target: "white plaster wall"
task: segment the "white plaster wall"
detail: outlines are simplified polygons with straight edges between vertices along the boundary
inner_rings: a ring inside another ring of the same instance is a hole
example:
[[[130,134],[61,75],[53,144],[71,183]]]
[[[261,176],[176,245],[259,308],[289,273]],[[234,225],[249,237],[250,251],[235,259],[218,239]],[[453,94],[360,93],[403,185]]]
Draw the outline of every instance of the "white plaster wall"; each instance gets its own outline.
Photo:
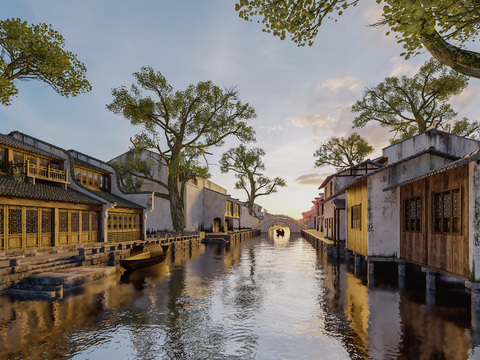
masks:
[[[228,196],[224,194],[205,188],[203,196],[203,229],[207,230],[212,229],[213,225],[213,220],[218,216],[221,220],[223,226],[224,222],[226,209],[226,203]]]
[[[154,196],[153,211],[147,213],[146,228],[152,231],[173,231],[173,224],[170,211],[170,205],[169,200]]]
[[[325,216],[324,217],[325,219],[332,218],[333,218],[334,210],[333,201],[331,200],[324,204],[324,212]],[[327,238],[332,238],[333,236],[333,231],[332,233],[333,228],[332,227],[326,228],[328,227],[324,226],[324,236]]]
[[[203,195],[203,181],[198,180],[197,184],[190,182],[186,183],[185,194],[185,209],[186,227],[189,229],[199,229],[203,221],[203,202],[204,204]]]
[[[383,176],[382,173],[377,173],[368,178],[367,185],[368,202],[367,207],[367,219],[368,223],[367,236],[367,254],[370,256],[383,256],[388,257],[392,256],[399,257],[400,253],[400,211],[399,188],[384,192],[382,189],[388,186],[388,177]]]
[[[480,149],[480,142],[462,137],[452,134],[432,131],[428,131],[417,135],[388,147],[382,149],[383,156],[388,157],[390,164],[404,158],[412,155],[430,146],[434,146],[436,150],[448,153],[460,157],[464,155],[477,150]]]
[[[469,196],[468,202],[469,210],[469,261],[470,271],[474,276],[476,281],[480,281],[480,168],[475,161],[474,161],[469,164],[469,190],[468,188]]]

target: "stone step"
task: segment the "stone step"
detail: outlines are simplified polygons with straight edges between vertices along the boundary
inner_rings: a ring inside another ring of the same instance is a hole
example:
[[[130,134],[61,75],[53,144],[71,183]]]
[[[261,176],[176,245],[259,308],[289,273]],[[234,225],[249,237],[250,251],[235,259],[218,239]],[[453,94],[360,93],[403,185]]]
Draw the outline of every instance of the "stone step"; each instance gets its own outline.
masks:
[[[34,262],[27,264],[32,270],[41,269],[46,269],[46,268],[58,266],[66,264],[71,264],[76,263],[76,260],[72,258],[65,258],[67,259],[63,259],[51,260],[47,262],[39,262],[41,263]]]
[[[71,289],[84,284],[90,282],[115,274],[115,267],[76,267],[74,268],[36,274],[22,279],[22,282],[38,285],[62,285],[66,288]]]
[[[72,290],[85,284],[116,275],[116,267],[77,267],[74,269],[67,269],[33,275],[23,279],[13,287],[8,290],[8,294],[21,297],[45,299],[63,298],[64,293]]]
[[[52,265],[45,267],[34,269],[30,271],[30,274],[33,275],[51,272],[55,272],[60,270],[73,268],[78,267],[79,267],[79,264],[75,262],[71,262],[67,263],[64,263]]]

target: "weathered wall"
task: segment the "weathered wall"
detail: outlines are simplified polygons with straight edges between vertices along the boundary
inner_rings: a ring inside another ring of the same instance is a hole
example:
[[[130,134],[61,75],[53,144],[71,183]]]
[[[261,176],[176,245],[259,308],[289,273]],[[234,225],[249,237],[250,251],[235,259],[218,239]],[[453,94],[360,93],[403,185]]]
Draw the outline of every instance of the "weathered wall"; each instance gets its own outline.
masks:
[[[346,247],[354,252],[367,256],[367,230],[368,226],[367,219],[367,203],[368,205],[367,196],[367,179],[347,190],[347,203],[346,207],[347,217],[346,225],[347,231],[347,240]],[[352,222],[351,216],[352,212],[352,207],[361,204],[360,216],[361,214],[360,228],[352,228],[351,224]]]
[[[434,146],[436,150],[448,153],[459,157],[474,151],[478,150],[480,146],[479,142],[452,134],[439,131],[427,131],[382,149],[383,155],[387,157],[390,164],[404,158],[419,152],[430,146]]]

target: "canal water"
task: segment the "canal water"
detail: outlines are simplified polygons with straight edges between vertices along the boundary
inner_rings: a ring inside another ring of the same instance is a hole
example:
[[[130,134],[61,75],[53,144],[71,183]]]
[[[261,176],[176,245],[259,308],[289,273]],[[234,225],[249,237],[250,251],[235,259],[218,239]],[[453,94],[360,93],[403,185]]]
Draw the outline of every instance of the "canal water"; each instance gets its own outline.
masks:
[[[338,261],[318,251],[297,234],[287,234],[283,237],[265,234],[232,246],[208,245],[188,253],[169,258],[166,262],[142,271],[119,273],[118,277],[88,285],[77,293],[56,301],[17,300],[0,296],[0,359],[115,359],[351,359],[480,359],[480,332],[477,328],[478,316],[470,311],[470,299],[461,282],[445,279],[439,282],[436,295],[426,293],[424,275],[415,269],[407,268],[406,282],[398,282],[395,268],[378,266],[374,284],[367,284],[365,266],[356,267],[342,259]]]

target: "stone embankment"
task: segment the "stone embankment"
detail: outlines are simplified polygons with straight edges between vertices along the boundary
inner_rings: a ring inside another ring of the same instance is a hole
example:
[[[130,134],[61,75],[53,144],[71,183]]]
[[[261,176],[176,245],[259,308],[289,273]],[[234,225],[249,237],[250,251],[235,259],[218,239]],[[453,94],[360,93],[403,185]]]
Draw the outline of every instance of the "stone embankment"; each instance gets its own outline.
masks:
[[[137,245],[148,243],[156,243],[164,245],[170,244],[169,251],[174,254],[190,251],[194,247],[200,247],[204,234],[196,232],[194,233],[159,233],[148,237],[146,241],[115,243],[97,243],[40,249],[11,252],[0,254],[0,291],[15,295],[39,298],[62,298],[65,292],[69,292],[87,283],[105,278],[116,274],[116,269],[120,259],[128,257],[132,248]]]
[[[202,242],[206,243],[229,244],[233,244],[250,239],[256,236],[260,235],[261,231],[258,229],[244,229],[240,230],[230,231],[226,233],[211,233],[205,234],[205,238]]]
[[[308,229],[306,230],[302,230],[301,233],[302,237],[308,241],[317,249],[328,254],[330,256],[345,256],[345,251],[344,242],[342,241],[338,244],[331,240],[324,237],[323,233],[319,231],[312,229]]]

